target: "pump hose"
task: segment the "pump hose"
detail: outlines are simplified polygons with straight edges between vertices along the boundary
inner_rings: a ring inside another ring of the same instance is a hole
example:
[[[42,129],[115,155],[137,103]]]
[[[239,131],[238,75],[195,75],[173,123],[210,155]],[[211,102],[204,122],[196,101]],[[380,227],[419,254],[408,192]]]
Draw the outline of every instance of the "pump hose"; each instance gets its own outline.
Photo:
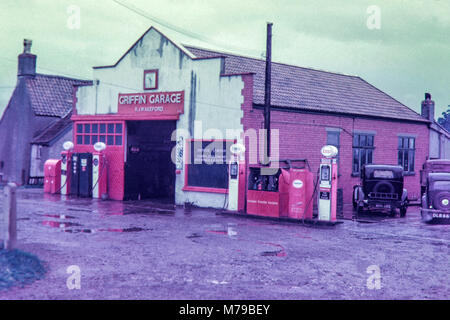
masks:
[[[104,158],[104,164],[105,164],[100,171],[99,177],[98,178],[95,184],[93,185],[92,190],[94,190],[101,178],[103,174],[104,170],[107,166],[107,160],[105,156]]]

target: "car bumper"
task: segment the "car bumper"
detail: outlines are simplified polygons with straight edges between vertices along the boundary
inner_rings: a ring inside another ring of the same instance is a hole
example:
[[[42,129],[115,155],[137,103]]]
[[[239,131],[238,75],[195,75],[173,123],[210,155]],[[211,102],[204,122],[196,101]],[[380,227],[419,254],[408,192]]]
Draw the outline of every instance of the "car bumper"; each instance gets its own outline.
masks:
[[[450,212],[448,211],[443,211],[432,209],[427,209],[421,208],[421,215],[424,222],[431,223],[441,223],[450,224]]]

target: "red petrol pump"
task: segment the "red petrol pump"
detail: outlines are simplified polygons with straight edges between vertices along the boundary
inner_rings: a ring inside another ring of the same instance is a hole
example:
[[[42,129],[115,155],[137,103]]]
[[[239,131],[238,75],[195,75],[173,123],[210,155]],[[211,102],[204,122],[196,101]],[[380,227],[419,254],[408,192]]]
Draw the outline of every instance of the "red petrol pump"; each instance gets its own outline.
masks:
[[[310,171],[305,168],[300,169],[298,168],[291,168],[288,173],[289,179],[289,192],[288,215],[289,218],[298,219],[313,219],[313,206],[312,199],[314,190],[313,183],[313,175]]]
[[[337,201],[337,190],[338,182],[337,161],[336,157],[339,150],[335,146],[327,145],[321,149],[322,157],[319,172],[319,182],[318,205],[318,219],[322,221],[336,221]]]
[[[312,219],[313,205],[312,201],[314,192],[313,175],[307,167],[308,163],[306,159],[294,159],[290,160],[279,160],[280,168],[274,170],[274,173],[270,175],[262,174],[261,167],[250,167],[247,197],[247,213],[253,215],[301,220],[307,220]],[[294,165],[295,162],[301,162],[302,166]]]
[[[58,193],[61,187],[61,160],[57,159],[48,159],[44,165],[44,192],[53,194]]]

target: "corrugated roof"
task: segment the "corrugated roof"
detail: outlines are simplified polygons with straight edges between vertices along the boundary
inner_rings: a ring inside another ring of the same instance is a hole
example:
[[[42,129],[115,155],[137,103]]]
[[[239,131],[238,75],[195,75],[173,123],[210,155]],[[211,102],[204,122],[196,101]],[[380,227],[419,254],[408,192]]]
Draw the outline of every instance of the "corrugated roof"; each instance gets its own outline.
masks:
[[[278,63],[272,63],[271,100],[271,106],[293,108],[310,111],[331,112],[349,114],[427,122],[423,117],[411,109],[357,76],[353,76]],[[243,73],[254,73],[254,91],[253,104],[264,104],[265,60],[252,58],[184,45],[190,51],[198,58],[204,58],[218,56],[225,57],[224,74]]]
[[[73,85],[88,85],[92,83],[91,81],[79,80],[60,76],[36,74],[36,76],[27,78],[26,81],[26,85],[32,108],[36,115],[41,116],[48,116],[63,117],[72,110],[73,104]]]

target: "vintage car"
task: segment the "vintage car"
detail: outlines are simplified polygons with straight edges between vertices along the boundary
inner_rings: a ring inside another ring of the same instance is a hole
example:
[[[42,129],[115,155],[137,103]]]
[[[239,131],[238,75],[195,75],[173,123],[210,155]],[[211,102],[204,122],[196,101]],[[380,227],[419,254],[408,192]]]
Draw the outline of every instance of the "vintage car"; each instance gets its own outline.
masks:
[[[450,223],[450,159],[441,159],[437,160],[430,160],[426,161],[421,172],[421,185],[423,194],[421,200],[421,213],[423,221],[430,223]]]
[[[396,215],[396,209],[399,209],[400,216],[403,217],[406,215],[408,203],[407,191],[404,187],[404,182],[403,167],[394,165],[364,165],[361,170],[361,184],[353,187],[353,206],[358,214],[362,213],[364,209],[372,210],[389,210],[391,215]]]

